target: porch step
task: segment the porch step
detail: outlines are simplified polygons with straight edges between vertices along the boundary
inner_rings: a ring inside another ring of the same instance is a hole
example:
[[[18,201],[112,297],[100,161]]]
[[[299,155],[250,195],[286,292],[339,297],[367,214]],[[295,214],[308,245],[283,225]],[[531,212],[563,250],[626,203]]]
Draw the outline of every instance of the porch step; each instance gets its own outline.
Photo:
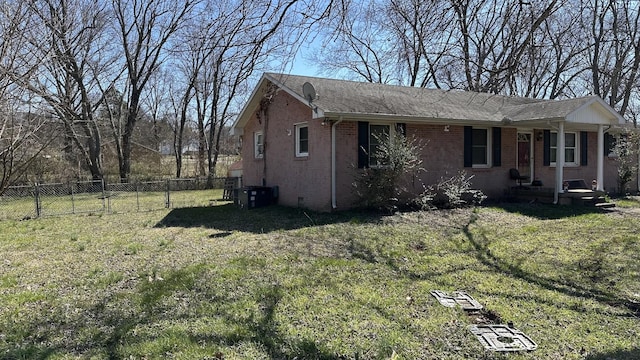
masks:
[[[585,206],[593,206],[597,208],[603,208],[601,209],[615,207],[615,204],[607,202],[604,196],[595,196],[583,196],[578,199],[580,200],[573,203],[575,204],[576,202]]]
[[[605,209],[614,208],[616,205],[613,203],[605,202],[601,202],[603,203],[596,203],[595,206],[597,208]]]

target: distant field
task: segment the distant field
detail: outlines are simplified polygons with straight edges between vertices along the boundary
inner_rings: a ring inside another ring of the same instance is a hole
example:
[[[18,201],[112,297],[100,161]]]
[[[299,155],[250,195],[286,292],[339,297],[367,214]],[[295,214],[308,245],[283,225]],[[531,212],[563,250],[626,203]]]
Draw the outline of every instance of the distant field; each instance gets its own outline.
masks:
[[[409,213],[386,216],[353,212],[322,214],[277,207],[241,211],[231,204],[144,212],[48,217],[26,221],[0,221],[0,358],[21,359],[421,359],[640,359],[640,238],[639,203],[628,199],[620,209],[605,213],[582,208],[511,204],[500,207]],[[529,353],[502,354],[486,351],[467,329],[471,324],[482,321],[511,323],[538,344],[538,349]],[[471,316],[460,309],[441,306],[429,293],[433,290],[465,290],[484,305],[485,312]]]
[[[216,168],[216,177],[226,177],[229,165],[236,161],[240,160],[240,157],[236,155],[220,155]],[[183,158],[182,175],[184,177],[194,177],[198,176],[198,169],[197,158],[194,156],[185,155]],[[176,173],[175,156],[166,156],[162,158],[162,163],[166,168],[166,172],[172,176]]]

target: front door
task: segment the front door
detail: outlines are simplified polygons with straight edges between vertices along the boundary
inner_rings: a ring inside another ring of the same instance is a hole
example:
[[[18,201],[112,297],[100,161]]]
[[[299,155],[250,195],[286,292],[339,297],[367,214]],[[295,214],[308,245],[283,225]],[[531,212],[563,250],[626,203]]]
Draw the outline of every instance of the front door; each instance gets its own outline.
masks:
[[[533,151],[533,141],[532,143],[533,134],[526,132],[518,132],[517,139],[517,162],[516,166],[521,176],[529,176],[529,179],[533,179],[533,163],[532,159]]]

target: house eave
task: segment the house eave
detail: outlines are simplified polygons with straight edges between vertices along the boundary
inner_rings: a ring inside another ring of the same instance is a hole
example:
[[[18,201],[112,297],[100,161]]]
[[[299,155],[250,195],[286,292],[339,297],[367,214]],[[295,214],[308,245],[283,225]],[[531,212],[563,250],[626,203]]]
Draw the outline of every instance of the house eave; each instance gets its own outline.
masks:
[[[247,123],[252,114],[255,110],[259,104],[259,98],[258,93],[262,90],[266,80],[265,76],[263,75],[254,88],[248,100],[238,116],[236,118],[234,122],[231,127],[230,134],[233,135],[242,135],[244,127]]]
[[[274,84],[278,90],[283,90],[300,102],[312,109],[312,118],[316,119],[325,117],[324,111],[314,104],[310,102],[269,74],[265,72],[254,88],[248,100],[239,115],[231,126],[231,135],[242,135],[244,126],[245,126],[259,105],[261,100],[260,92],[265,91],[265,87],[270,83]]]
[[[341,118],[345,121],[366,121],[371,122],[394,123],[429,124],[463,125],[505,126],[504,122],[499,120],[492,120],[482,119],[478,120],[468,119],[440,118],[414,116],[410,115],[384,114],[341,112],[328,112],[324,112],[324,117],[328,119],[337,119]]]

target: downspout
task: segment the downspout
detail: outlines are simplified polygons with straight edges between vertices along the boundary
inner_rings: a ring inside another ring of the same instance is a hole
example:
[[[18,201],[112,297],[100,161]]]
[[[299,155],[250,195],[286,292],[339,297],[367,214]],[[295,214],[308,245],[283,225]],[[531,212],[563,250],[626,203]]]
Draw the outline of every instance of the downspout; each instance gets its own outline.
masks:
[[[337,169],[336,158],[336,139],[337,125],[343,121],[342,116],[337,121],[332,124],[331,129],[331,192],[332,210],[336,210],[337,206],[336,173],[337,172],[336,167]]]

